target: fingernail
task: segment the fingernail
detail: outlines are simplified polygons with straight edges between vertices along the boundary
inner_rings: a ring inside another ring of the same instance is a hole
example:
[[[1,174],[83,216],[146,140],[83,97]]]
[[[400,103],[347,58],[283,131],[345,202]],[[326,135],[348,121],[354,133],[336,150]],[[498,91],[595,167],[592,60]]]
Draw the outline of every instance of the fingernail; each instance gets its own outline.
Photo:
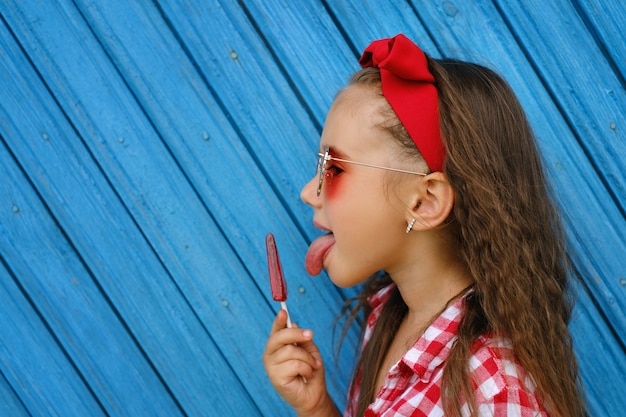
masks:
[[[313,333],[311,332],[313,331],[308,330],[304,330],[302,333],[303,337],[308,338],[312,338]]]

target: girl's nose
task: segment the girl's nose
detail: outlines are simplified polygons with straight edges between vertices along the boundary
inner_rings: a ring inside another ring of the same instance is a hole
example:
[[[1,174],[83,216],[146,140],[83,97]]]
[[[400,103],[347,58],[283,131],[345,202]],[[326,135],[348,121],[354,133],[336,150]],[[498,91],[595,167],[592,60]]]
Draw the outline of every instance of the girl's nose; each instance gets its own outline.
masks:
[[[319,207],[321,202],[321,198],[317,194],[317,187],[318,181],[315,175],[302,189],[300,195],[301,199],[307,204],[312,207]]]

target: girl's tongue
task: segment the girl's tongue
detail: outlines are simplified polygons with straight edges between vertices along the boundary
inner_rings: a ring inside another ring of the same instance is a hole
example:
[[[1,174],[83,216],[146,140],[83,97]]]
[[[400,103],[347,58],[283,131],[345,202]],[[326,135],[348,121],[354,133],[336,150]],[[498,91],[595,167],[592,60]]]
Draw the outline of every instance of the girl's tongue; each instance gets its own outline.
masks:
[[[311,244],[306,255],[305,262],[307,272],[311,275],[317,275],[322,271],[324,260],[328,252],[335,243],[334,234],[330,233],[321,236],[314,240]]]

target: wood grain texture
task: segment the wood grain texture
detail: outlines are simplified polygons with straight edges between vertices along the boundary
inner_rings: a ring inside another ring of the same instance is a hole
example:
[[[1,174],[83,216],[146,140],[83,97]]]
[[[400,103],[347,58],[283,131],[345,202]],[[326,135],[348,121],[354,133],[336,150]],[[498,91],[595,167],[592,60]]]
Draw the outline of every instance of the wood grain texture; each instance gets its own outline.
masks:
[[[468,59],[497,69],[511,84],[529,115],[553,183],[582,282],[574,283],[579,297],[571,327],[592,416],[618,415],[626,406],[620,390],[626,382],[626,254],[624,114],[625,105],[623,32],[626,12],[619,1],[487,2],[312,1],[292,3],[277,0],[199,1],[8,0],[0,4],[0,369],[0,414],[15,416],[43,415],[174,416],[238,415],[257,416],[293,415],[267,381],[260,359],[277,304],[271,301],[263,238],[268,231],[275,234],[289,288],[289,310],[300,325],[313,328],[329,369],[328,382],[334,401],[343,408],[357,341],[357,329],[351,329],[335,362],[334,342],[339,335],[332,323],[344,300],[357,292],[334,288],[325,274],[312,278],[306,274],[302,260],[308,244],[319,233],[311,223],[311,210],[298,198],[301,187],[312,177],[324,116],[334,97],[357,66],[356,56],[372,39],[406,33],[433,56]]]

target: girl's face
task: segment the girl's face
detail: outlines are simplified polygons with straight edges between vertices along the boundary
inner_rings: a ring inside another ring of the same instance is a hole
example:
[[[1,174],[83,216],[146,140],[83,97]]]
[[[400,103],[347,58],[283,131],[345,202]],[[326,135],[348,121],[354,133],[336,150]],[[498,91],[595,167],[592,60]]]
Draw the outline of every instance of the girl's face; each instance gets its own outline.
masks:
[[[301,191],[302,200],[314,208],[314,225],[331,233],[335,242],[322,257],[324,267],[335,284],[342,287],[352,286],[360,283],[376,272],[383,269],[389,271],[398,267],[406,256],[405,246],[406,209],[402,202],[402,184],[411,181],[416,181],[416,176],[408,175],[393,176],[394,180],[391,184],[389,171],[331,160],[326,163],[326,173],[320,195],[316,195],[318,184],[317,174]],[[331,156],[348,160],[388,167],[404,168],[397,158],[398,151],[393,138],[378,125],[385,120],[379,111],[381,101],[369,87],[353,85],[342,91],[333,104],[328,114],[321,138],[320,152],[329,145]],[[325,238],[325,246],[333,239]]]

